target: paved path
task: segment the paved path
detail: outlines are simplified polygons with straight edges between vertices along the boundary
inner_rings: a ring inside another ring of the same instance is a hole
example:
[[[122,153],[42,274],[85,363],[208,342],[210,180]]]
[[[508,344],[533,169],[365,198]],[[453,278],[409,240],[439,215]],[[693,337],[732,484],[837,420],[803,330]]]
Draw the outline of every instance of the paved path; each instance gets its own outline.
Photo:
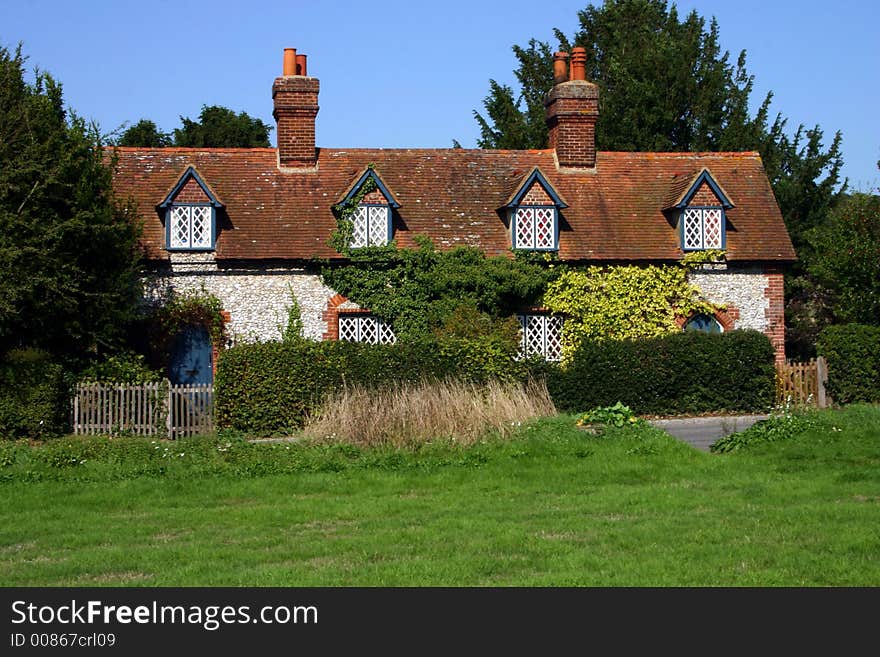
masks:
[[[663,429],[672,435],[703,451],[709,451],[710,445],[720,438],[733,433],[744,430],[761,420],[766,419],[768,415],[745,415],[743,416],[706,417],[693,418],[657,420],[649,421],[653,426]]]

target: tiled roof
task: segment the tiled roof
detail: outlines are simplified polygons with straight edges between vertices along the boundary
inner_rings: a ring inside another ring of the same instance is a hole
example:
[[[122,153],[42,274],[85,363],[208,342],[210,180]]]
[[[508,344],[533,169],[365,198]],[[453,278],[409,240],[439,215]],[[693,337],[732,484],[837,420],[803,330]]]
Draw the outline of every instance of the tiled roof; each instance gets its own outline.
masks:
[[[144,226],[143,239],[149,258],[165,259],[163,222],[156,207],[189,166],[194,166],[226,206],[218,218],[219,234],[216,251],[217,259],[299,259],[340,257],[327,243],[337,223],[331,208],[369,164],[374,166],[401,206],[394,217],[395,240],[402,247],[414,246],[413,236],[427,234],[440,248],[463,244],[478,246],[491,255],[509,252],[510,241],[507,226],[499,211],[516,187],[535,166],[570,206],[561,211],[559,257],[571,260],[671,260],[681,256],[677,230],[663,208],[699,170],[706,168],[736,206],[728,210],[728,260],[784,261],[796,258],[758,153],[634,153],[600,152],[595,170],[559,172],[553,150],[507,151],[456,149],[320,149],[316,170],[309,172],[279,172],[276,149],[253,149],[119,148],[114,180],[117,194],[136,200]]]

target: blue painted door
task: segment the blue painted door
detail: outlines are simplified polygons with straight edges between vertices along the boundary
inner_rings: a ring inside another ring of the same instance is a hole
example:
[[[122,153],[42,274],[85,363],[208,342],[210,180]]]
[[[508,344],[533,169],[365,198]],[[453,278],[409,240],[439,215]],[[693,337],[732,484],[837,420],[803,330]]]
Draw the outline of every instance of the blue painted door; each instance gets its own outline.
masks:
[[[192,324],[184,327],[174,340],[171,351],[169,369],[169,378],[172,384],[208,384],[213,382],[212,351],[211,338],[205,326]]]

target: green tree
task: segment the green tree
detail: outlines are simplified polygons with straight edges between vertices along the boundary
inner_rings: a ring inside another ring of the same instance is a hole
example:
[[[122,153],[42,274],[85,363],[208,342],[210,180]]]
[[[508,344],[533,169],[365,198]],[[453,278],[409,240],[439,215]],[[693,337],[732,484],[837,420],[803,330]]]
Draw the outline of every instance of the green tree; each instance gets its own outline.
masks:
[[[142,119],[125,130],[117,142],[117,145],[127,147],[151,147],[158,148],[170,146],[172,142],[170,134],[161,132],[153,121],[146,119]]]
[[[748,108],[755,77],[747,72],[745,51],[740,52],[734,64],[719,44],[719,26],[713,18],[708,23],[694,10],[682,19],[674,5],[662,0],[608,0],[600,6],[590,5],[578,13],[579,26],[571,39],[558,29],[554,33],[560,49],[569,52],[572,46],[586,47],[586,77],[600,87],[600,116],[597,126],[597,146],[603,150],[646,151],[758,151],[800,259],[786,278],[790,347],[802,355],[812,348],[796,328],[802,320],[818,311],[817,287],[806,273],[814,256],[806,235],[824,222],[847,184],[839,178],[842,164],[841,133],[836,132],[828,145],[822,128],[800,126],[791,133],[781,113],[770,119],[771,92],[753,116]],[[516,45],[518,92],[491,79],[489,93],[483,103],[485,115],[474,111],[481,133],[478,145],[484,148],[546,148],[548,139],[542,102],[552,86],[552,51],[548,43],[532,39],[525,48]]]
[[[821,292],[821,297],[827,305],[830,318],[833,322],[870,324],[880,326],[880,196],[856,192],[847,198],[831,213],[829,221],[814,229],[808,236],[815,254],[809,266],[809,274]]]
[[[174,145],[184,147],[212,148],[227,147],[269,147],[269,133],[273,128],[259,119],[251,117],[244,111],[238,114],[227,108],[219,106],[203,106],[197,122],[181,115],[182,127],[174,130]]]
[[[33,84],[25,82],[24,61],[20,46],[14,53],[0,47],[0,353],[19,346],[41,347],[68,360],[109,351],[120,344],[128,320],[133,317],[139,297],[137,231],[132,210],[115,202],[111,192],[111,175],[96,126],[90,125],[64,107],[61,85],[48,74],[37,71]]]

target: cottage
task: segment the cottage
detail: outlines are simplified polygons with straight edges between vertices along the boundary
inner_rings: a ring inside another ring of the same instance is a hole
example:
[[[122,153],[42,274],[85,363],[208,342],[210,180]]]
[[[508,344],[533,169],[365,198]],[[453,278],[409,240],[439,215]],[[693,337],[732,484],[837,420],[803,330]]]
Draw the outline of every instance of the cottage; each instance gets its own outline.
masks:
[[[594,135],[599,113],[599,88],[584,79],[584,49],[574,48],[569,68],[566,55],[558,54],[555,64],[556,84],[545,101],[550,147],[542,150],[510,151],[467,149],[316,149],[315,123],[318,112],[319,80],[308,75],[306,56],[285,49],[283,73],[272,86],[278,147],[221,149],[163,148],[119,148],[114,180],[117,192],[137,200],[148,267],[145,277],[146,298],[160,298],[169,290],[207,290],[222,301],[230,335],[246,339],[277,339],[285,324],[292,294],[298,300],[307,337],[385,342],[395,339],[391,329],[326,286],[311,264],[315,258],[345,260],[328,242],[337,225],[333,207],[372,181],[355,214],[351,247],[388,244],[392,239],[402,248],[414,246],[414,235],[428,235],[440,248],[472,244],[490,255],[510,253],[511,248],[553,252],[569,264],[672,263],[691,250],[725,249],[725,262],[696,271],[691,278],[708,300],[727,307],[716,316],[691,318],[702,330],[756,329],[770,336],[779,361],[784,359],[783,268],[796,257],[758,153],[752,152],[718,153],[597,152]],[[525,342],[551,359],[558,354],[560,319],[535,314],[521,316]],[[210,367],[194,365],[190,377],[210,378]],[[207,334],[192,334],[190,342],[207,341]]]

